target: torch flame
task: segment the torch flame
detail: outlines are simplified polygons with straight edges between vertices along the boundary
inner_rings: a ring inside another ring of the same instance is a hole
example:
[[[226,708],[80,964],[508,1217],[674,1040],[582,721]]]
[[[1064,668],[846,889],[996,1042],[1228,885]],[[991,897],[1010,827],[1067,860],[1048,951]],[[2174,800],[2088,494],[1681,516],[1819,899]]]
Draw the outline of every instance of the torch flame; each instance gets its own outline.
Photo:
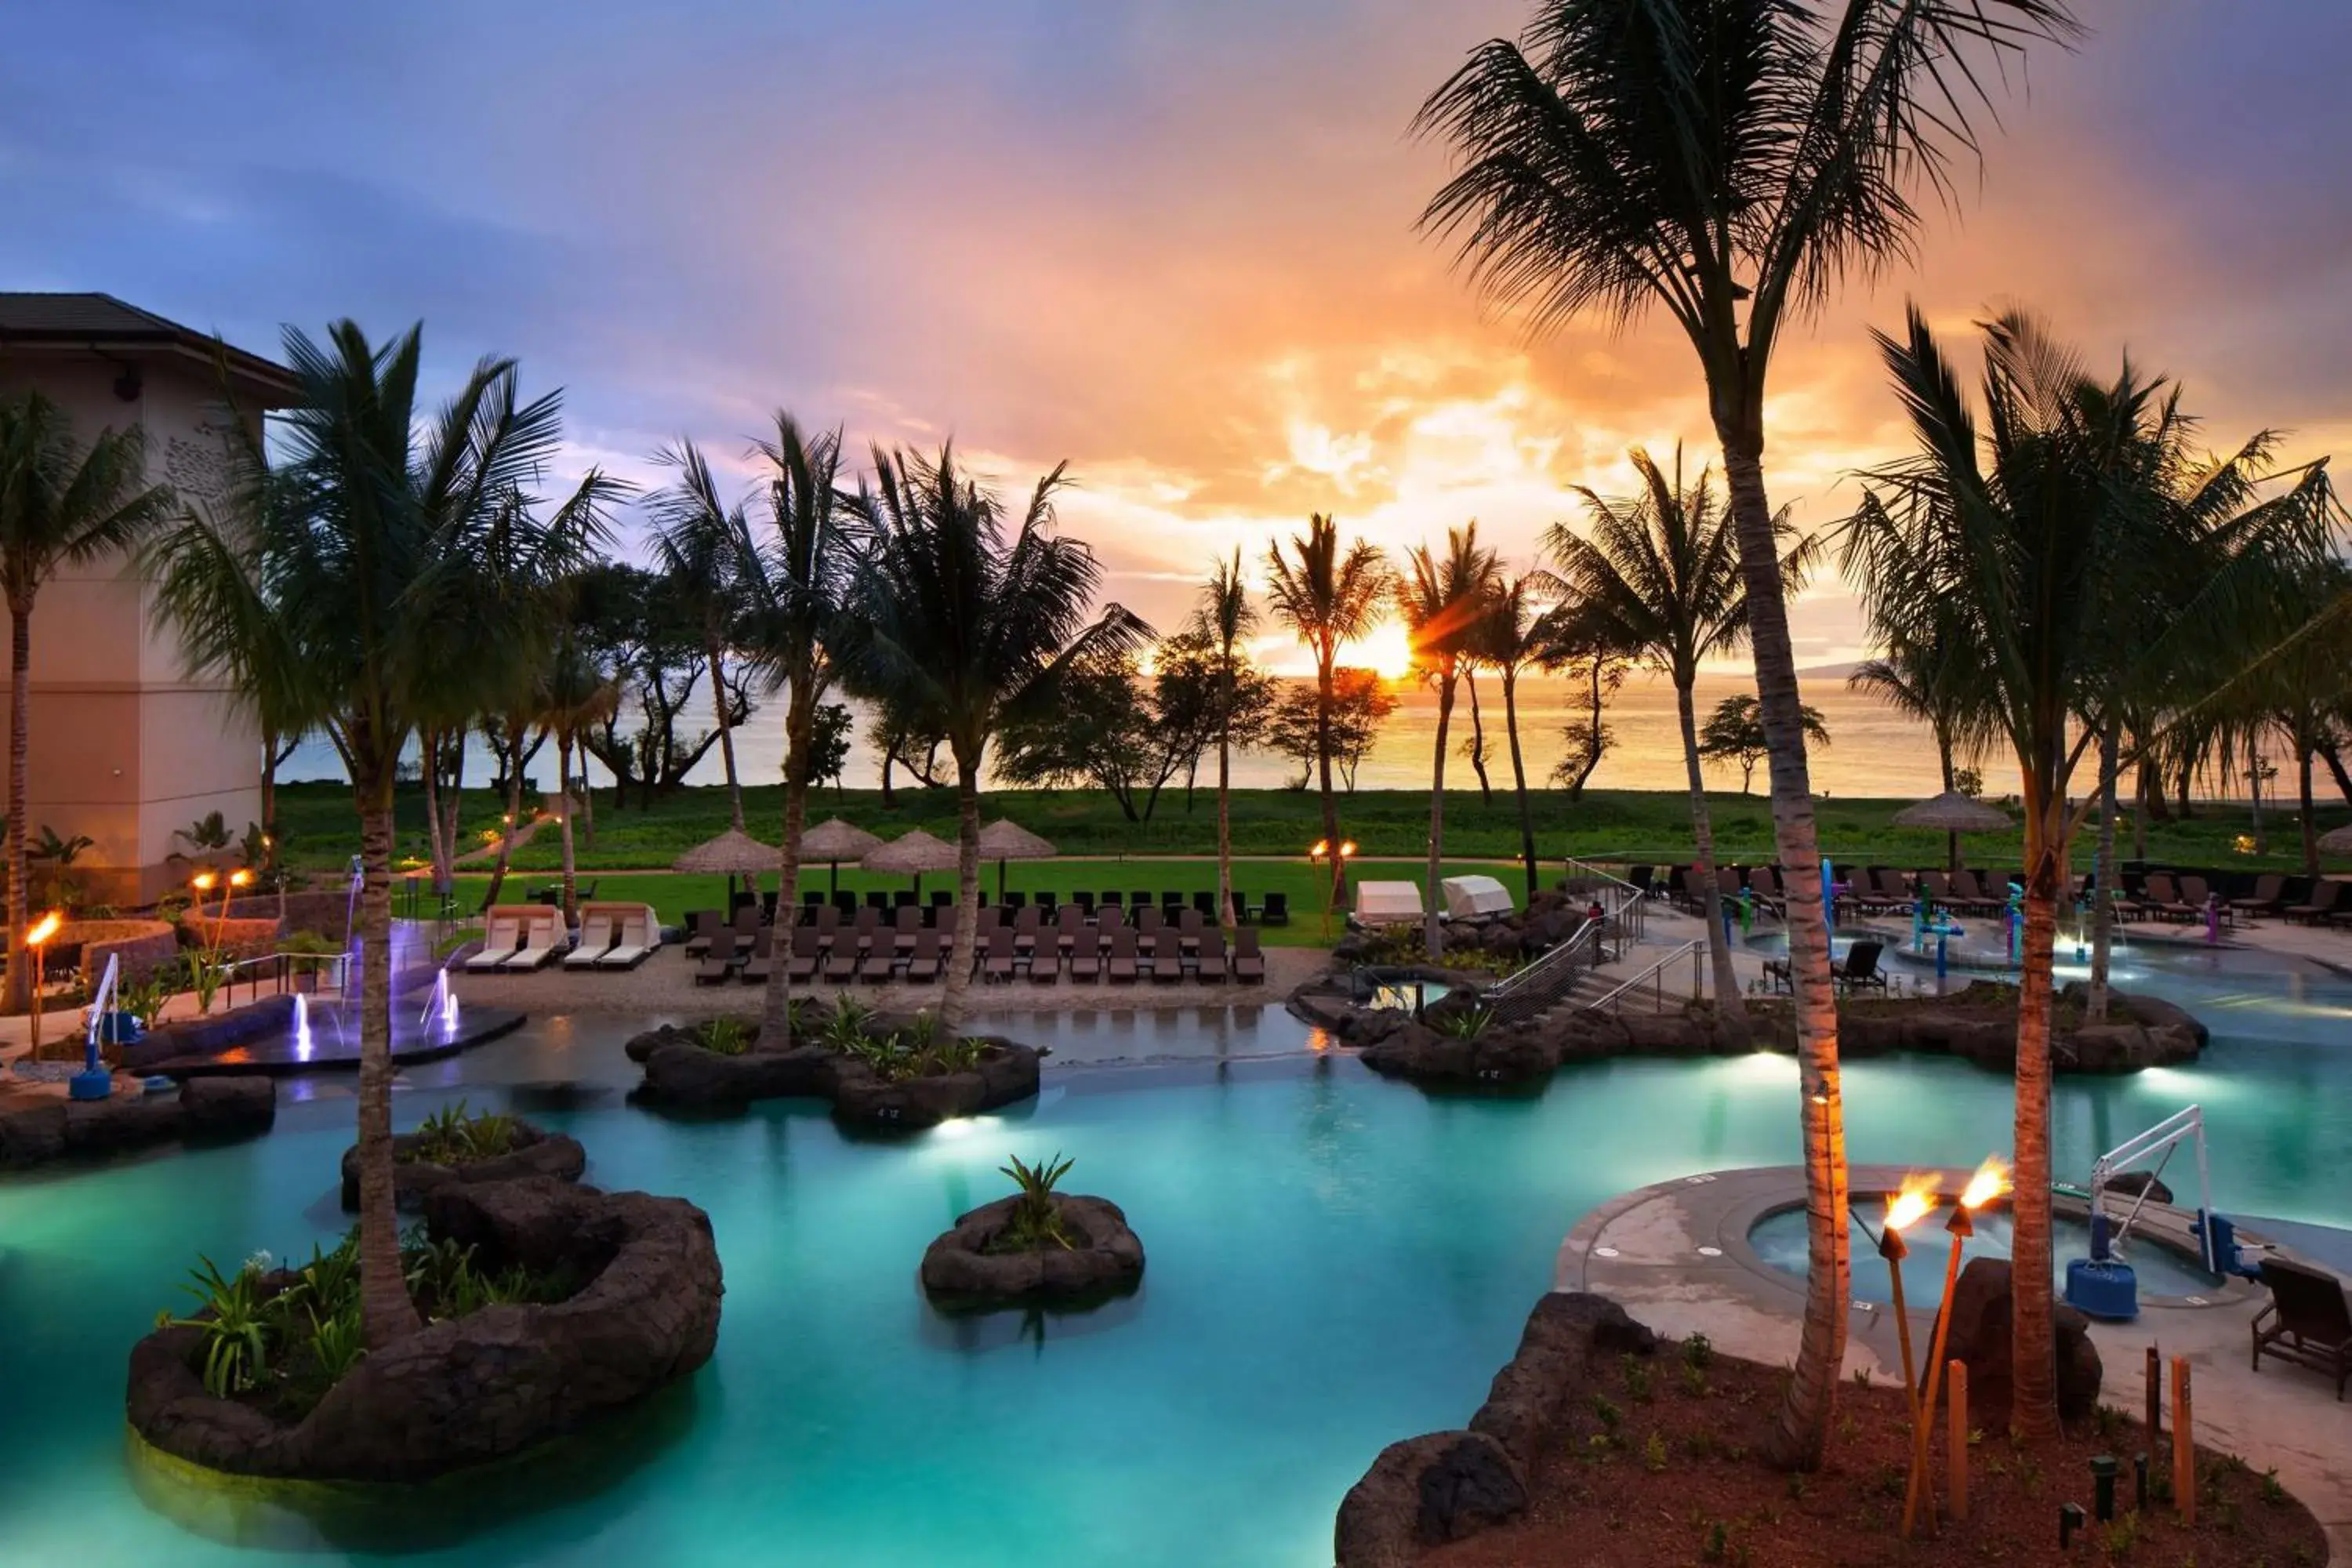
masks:
[[[58,911],[52,910],[44,914],[29,930],[26,938],[27,945],[37,947],[44,944],[56,935],[62,924],[62,917]]]
[[[1960,1197],[1961,1207],[1975,1210],[2011,1192],[2012,1185],[2010,1165],[1997,1155],[1989,1155],[1974,1174]]]
[[[1918,1222],[1935,1210],[1939,1201],[1937,1184],[1932,1175],[1913,1173],[1906,1176],[1897,1194],[1889,1197],[1884,1224],[1888,1231],[1901,1231]]]

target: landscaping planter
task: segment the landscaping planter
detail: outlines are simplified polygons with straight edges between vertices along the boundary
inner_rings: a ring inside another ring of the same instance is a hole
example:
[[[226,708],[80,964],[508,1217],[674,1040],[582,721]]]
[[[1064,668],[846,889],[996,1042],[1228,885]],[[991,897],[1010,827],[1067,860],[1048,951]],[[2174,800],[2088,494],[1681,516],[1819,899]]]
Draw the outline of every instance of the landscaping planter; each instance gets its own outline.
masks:
[[[684,1200],[631,1193],[607,1194],[544,1177],[514,1182],[444,1186],[426,1202],[426,1225],[433,1238],[472,1246],[488,1268],[576,1269],[587,1281],[567,1300],[546,1305],[495,1305],[436,1323],[362,1360],[300,1420],[286,1421],[252,1404],[210,1395],[191,1362],[202,1337],[196,1329],[163,1328],[140,1341],[131,1354],[127,1395],[129,1422],[144,1441],[194,1465],[248,1476],[368,1482],[414,1482],[514,1455],[646,1395],[703,1365],[714,1349],[724,1283],[707,1215]]]
[[[991,1252],[1022,1200],[1016,1194],[969,1212],[928,1247],[920,1267],[920,1282],[935,1304],[952,1310],[984,1310],[1000,1306],[1046,1304],[1067,1306],[1090,1305],[1133,1290],[1139,1284],[1145,1263],[1143,1248],[1118,1206],[1100,1197],[1055,1194],[1051,1199],[1073,1246],[1049,1245],[1015,1251]]]
[[[986,1040],[976,1069],[886,1080],[866,1061],[819,1044],[798,1045],[785,1051],[761,1050],[756,1039],[740,1054],[724,1055],[704,1048],[689,1029],[667,1026],[634,1037],[624,1049],[644,1067],[645,1078],[636,1096],[645,1102],[678,1109],[731,1110],[771,1098],[821,1098],[832,1101],[835,1120],[846,1127],[880,1131],[920,1130],[957,1116],[976,1114],[1036,1095],[1040,1079],[1040,1053],[1032,1047],[992,1037]]]
[[[0,1114],[0,1169],[24,1168],[69,1157],[100,1157],[178,1138],[190,1142],[224,1141],[267,1132],[275,1122],[275,1084],[265,1076],[216,1077],[187,1085],[176,1095],[118,1096],[97,1101],[49,1100]]]
[[[416,1133],[399,1134],[394,1138],[395,1206],[404,1212],[423,1212],[430,1195],[446,1186],[509,1181],[536,1176],[576,1183],[585,1169],[583,1146],[567,1135],[550,1132],[517,1119],[513,1147],[502,1156],[452,1165],[427,1162],[413,1157],[424,1140]],[[355,1144],[345,1151],[341,1163],[341,1205],[346,1213],[356,1213],[359,1206],[358,1148]]]

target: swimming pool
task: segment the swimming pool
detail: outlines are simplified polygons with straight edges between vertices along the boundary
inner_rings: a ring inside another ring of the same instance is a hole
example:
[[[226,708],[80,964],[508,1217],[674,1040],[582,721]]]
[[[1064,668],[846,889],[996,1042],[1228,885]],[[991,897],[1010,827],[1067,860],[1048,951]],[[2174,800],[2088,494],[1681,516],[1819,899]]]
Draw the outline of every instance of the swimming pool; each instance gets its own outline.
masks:
[[[2219,1279],[2203,1271],[2198,1260],[2150,1242],[2132,1242],[2126,1249],[2141,1298],[2198,1296],[2218,1288]],[[1940,1213],[1906,1233],[1906,1279],[1913,1293],[1930,1308],[1948,1264],[1950,1239]],[[1748,1240],[1761,1261],[1801,1279],[1807,1271],[1807,1225],[1801,1208],[1768,1215],[1749,1231]],[[1852,1293],[1855,1299],[1885,1304],[1893,1301],[1889,1265],[1874,1249],[1874,1237],[1885,1210],[1875,1203],[1859,1205],[1855,1216],[1868,1226],[1853,1227]],[[1978,1215],[1964,1258],[2010,1258],[2013,1226],[2006,1211]],[[2061,1216],[2053,1221],[2053,1281],[2063,1292],[2067,1261],[2088,1255],[2088,1225]]]
[[[723,1331],[684,1416],[620,1445],[632,1463],[594,1495],[558,1501],[536,1481],[507,1489],[499,1518],[417,1510],[438,1541],[342,1539],[343,1550],[406,1548],[416,1563],[677,1562],[808,1564],[1328,1564],[1336,1501],[1388,1440],[1463,1421],[1513,1345],[1564,1234],[1587,1209],[1624,1190],[1709,1168],[1795,1162],[1794,1065],[1784,1058],[1597,1063],[1568,1069],[1537,1100],[1433,1099],[1375,1077],[1271,1006],[1244,1016],[1151,1007],[1006,1020],[1072,1060],[1191,1056],[1181,1063],[1053,1072],[1038,1104],[897,1143],[845,1141],[816,1105],[771,1103],[728,1122],[673,1122],[625,1106],[622,1024],[560,1017],[425,1072],[398,1103],[402,1126],[457,1096],[519,1106],[583,1138],[596,1183],[685,1194],[710,1212],[728,1275]],[[123,1358],[194,1256],[297,1251],[341,1229],[333,1184],[350,1101],[289,1103],[271,1136],[246,1144],[0,1184],[0,1563],[211,1567],[273,1555],[190,1532],[141,1501],[123,1452]],[[2196,1067],[2058,1084],[2053,1115],[2058,1171],[2079,1180],[2093,1155],[2193,1100],[2206,1104],[2218,1200],[2231,1212],[2352,1225],[2352,1097],[2341,1092],[2352,983],[2275,976],[2168,983],[2215,1027],[2215,1046]],[[948,1322],[923,1305],[913,1279],[921,1247],[960,1211],[998,1194],[1007,1154],[1074,1156],[1072,1185],[1120,1202],[1150,1253],[1141,1293],[1093,1317]],[[2010,1142],[2007,1080],[1949,1060],[1883,1058],[1847,1068],[1852,1157],[1859,1162],[1967,1164]]]

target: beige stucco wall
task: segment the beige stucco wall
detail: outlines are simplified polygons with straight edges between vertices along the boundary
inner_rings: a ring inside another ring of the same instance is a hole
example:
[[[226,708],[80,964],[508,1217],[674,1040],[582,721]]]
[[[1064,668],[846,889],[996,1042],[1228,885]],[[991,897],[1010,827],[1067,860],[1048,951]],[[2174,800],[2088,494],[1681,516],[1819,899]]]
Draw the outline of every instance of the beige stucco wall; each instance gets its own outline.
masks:
[[[45,826],[96,840],[73,868],[93,900],[123,903],[151,900],[182,876],[169,861],[175,830],[217,808],[236,832],[259,816],[257,734],[218,682],[188,680],[172,632],[150,614],[146,589],[120,559],[61,571],[43,587],[32,617],[28,830]],[[218,493],[226,413],[211,374],[194,361],[141,359],[142,395],[127,403],[113,389],[121,364],[79,354],[0,355],[0,397],[36,386],[68,410],[83,442],[104,427],[141,424],[147,429],[149,478],[169,480],[194,498]],[[0,681],[0,725],[8,722],[9,686]],[[6,639],[0,637],[0,672],[14,673]]]

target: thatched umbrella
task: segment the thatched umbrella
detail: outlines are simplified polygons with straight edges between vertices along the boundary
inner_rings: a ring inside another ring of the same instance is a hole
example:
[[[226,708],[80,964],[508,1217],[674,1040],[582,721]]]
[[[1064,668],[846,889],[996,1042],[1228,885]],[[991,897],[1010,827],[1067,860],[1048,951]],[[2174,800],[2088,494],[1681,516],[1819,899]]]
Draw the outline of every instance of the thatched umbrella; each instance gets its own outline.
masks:
[[[2006,814],[1952,789],[1900,811],[1891,820],[1899,826],[1941,829],[1948,834],[1948,868],[1958,870],[1959,863],[1957,841],[1959,833],[2005,830],[2012,825]]]
[[[835,817],[803,833],[800,852],[804,862],[824,859],[830,867],[830,891],[838,892],[838,866],[843,860],[856,861],[877,848],[885,842],[877,836]]]
[[[978,836],[978,849],[981,859],[995,859],[999,868],[999,903],[1004,896],[1005,864],[1010,858],[1042,859],[1058,858],[1058,850],[1054,844],[1006,819],[986,826]]]
[[[863,857],[860,864],[865,869],[889,874],[907,874],[915,877],[915,890],[919,899],[921,892],[920,876],[928,871],[958,869],[960,862],[958,848],[919,828],[882,845]]]
[[[2347,826],[2330,831],[2319,837],[2315,847],[2324,853],[2338,855],[2352,855],[2352,826]]]
[[[681,854],[671,865],[674,871],[697,874],[725,874],[728,878],[729,904],[732,908],[735,879],[740,875],[749,888],[756,889],[756,879],[761,873],[781,869],[781,852],[776,847],[766,844],[733,828]]]

